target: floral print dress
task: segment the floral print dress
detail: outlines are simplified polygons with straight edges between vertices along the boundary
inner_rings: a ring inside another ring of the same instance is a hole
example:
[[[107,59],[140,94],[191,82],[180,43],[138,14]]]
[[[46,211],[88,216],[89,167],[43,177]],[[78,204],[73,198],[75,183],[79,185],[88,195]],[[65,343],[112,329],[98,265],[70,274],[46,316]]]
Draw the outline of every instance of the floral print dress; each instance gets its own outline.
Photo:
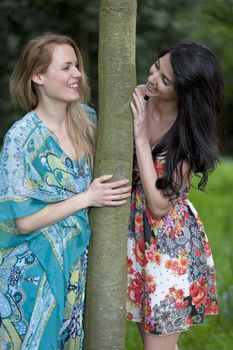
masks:
[[[188,194],[189,188],[187,188],[178,199],[174,207],[163,217],[155,217],[147,205],[137,166],[136,159],[134,162],[131,207],[128,236],[128,258],[127,319],[144,324],[145,331],[153,335],[166,335],[187,330],[191,325],[203,323],[204,314],[218,314],[216,288],[216,276],[210,247],[201,221],[196,211],[188,200]],[[160,177],[164,171],[165,157],[159,156],[154,162],[155,168]]]

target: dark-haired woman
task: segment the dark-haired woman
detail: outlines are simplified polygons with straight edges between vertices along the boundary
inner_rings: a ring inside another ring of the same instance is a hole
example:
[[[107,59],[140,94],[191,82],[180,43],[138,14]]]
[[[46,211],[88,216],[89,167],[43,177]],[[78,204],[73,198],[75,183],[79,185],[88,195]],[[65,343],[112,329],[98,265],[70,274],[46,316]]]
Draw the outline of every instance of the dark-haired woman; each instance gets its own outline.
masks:
[[[213,170],[218,160],[218,154],[216,136],[216,123],[221,111],[223,96],[223,82],[220,68],[215,55],[207,48],[197,43],[179,43],[162,52],[156,61],[150,68],[146,85],[139,86],[134,90],[131,106],[134,118],[135,154],[128,240],[128,277],[127,300],[127,318],[138,323],[145,350],[175,350],[179,334],[195,324],[201,324],[206,314],[217,314],[216,276],[210,247],[201,221],[196,211],[187,198],[193,174],[200,174],[199,188],[204,189],[208,179],[209,172]]]

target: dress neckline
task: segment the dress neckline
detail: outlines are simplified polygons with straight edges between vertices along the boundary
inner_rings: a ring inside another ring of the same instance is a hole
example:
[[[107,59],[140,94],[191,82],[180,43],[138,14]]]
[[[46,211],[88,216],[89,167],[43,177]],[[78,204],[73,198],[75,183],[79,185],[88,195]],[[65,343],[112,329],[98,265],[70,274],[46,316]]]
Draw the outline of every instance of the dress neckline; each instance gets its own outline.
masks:
[[[56,146],[58,147],[65,157],[69,158],[72,162],[73,163],[77,165],[80,165],[83,161],[85,159],[85,155],[84,155],[79,159],[81,160],[76,159],[72,159],[64,150],[59,143],[57,138],[55,134],[48,128],[42,120],[33,109],[32,112],[32,113],[38,124],[52,137],[54,142],[55,142]]]

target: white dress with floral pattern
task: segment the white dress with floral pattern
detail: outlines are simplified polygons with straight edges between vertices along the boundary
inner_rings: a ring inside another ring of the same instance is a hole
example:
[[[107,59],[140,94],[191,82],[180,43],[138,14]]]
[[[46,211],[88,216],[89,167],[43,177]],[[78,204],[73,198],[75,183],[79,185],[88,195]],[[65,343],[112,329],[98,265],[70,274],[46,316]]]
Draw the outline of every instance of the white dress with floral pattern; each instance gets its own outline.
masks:
[[[165,335],[183,331],[188,329],[190,325],[203,323],[204,314],[218,314],[216,287],[216,276],[210,247],[201,221],[196,211],[188,200],[188,187],[178,199],[174,207],[164,216],[160,218],[153,215],[147,205],[137,166],[135,160],[133,174],[133,182],[131,202],[131,213],[129,222],[128,241],[128,259],[127,314],[127,319],[144,324],[145,331],[153,335]],[[154,162],[157,173],[161,175],[164,170],[165,157],[158,157]]]

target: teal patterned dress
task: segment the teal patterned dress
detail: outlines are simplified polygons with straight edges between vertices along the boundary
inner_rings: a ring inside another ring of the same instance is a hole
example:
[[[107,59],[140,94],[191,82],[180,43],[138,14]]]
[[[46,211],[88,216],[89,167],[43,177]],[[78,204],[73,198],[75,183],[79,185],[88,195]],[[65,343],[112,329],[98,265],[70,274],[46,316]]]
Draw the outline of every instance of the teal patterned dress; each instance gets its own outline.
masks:
[[[0,350],[20,349],[27,350],[82,349],[83,339],[83,318],[87,257],[87,247],[90,236],[90,229],[87,209],[81,210],[66,218],[29,234],[20,234],[17,230],[14,220],[21,217],[37,212],[49,204],[65,200],[70,197],[86,190],[92,180],[92,169],[88,157],[83,157],[80,162],[71,160],[60,147],[50,132],[36,114],[32,111],[15,123],[5,136],[0,158],[0,312]],[[91,108],[84,106],[91,119],[95,117],[95,113]]]

